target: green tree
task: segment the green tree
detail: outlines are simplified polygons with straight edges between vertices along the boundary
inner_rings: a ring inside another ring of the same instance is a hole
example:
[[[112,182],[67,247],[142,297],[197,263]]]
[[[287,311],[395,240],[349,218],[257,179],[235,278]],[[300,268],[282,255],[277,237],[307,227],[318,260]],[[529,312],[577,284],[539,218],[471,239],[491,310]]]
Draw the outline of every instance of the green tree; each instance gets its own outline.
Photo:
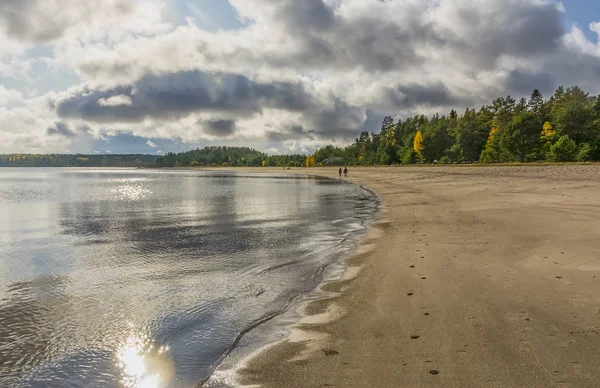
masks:
[[[492,111],[499,125],[500,129],[504,129],[504,128],[512,119],[515,108],[516,102],[510,95],[506,97],[500,97],[493,101],[492,107]]]
[[[452,146],[453,142],[453,136],[449,133],[450,125],[450,120],[445,117],[439,118],[437,116],[429,122],[423,129],[423,149],[422,153],[425,160],[429,162],[438,161],[445,155],[446,150]]]
[[[541,121],[546,121],[547,117],[545,111],[545,102],[543,94],[541,93],[539,89],[535,89],[532,93],[527,105],[529,111],[533,114]]]
[[[417,155],[414,149],[410,148],[406,149],[402,158],[402,164],[407,164],[405,165],[411,164],[415,164],[417,161]]]
[[[503,151],[513,160],[524,162],[531,161],[537,158],[538,152],[540,148],[540,128],[542,128],[542,124],[534,114],[528,111],[523,111],[514,117],[504,130],[500,138],[500,144]]]
[[[384,165],[388,165],[397,161],[396,153],[397,153],[396,145],[397,141],[395,131],[396,133],[396,127],[393,120],[391,116],[386,116],[383,121],[381,130],[381,134],[379,144],[377,151],[377,163]]]
[[[592,146],[588,143],[583,143],[579,148],[576,159],[579,162],[587,162],[592,160],[593,156],[593,150]]]
[[[467,109],[463,117],[459,119],[456,130],[457,132],[457,140],[462,151],[462,158],[468,161],[478,161],[481,153],[484,148],[488,138],[489,132],[486,128],[486,126],[481,124],[474,111]]]
[[[550,147],[549,160],[555,162],[569,162],[574,161],[577,156],[578,151],[577,146],[574,140],[570,139],[568,135],[562,135],[557,142]]]
[[[593,140],[592,129],[593,131],[592,121],[593,115],[592,102],[588,94],[577,86],[568,88],[563,94],[559,90],[555,95],[551,110],[551,117],[557,131],[561,135],[567,135],[577,143],[589,141]]]

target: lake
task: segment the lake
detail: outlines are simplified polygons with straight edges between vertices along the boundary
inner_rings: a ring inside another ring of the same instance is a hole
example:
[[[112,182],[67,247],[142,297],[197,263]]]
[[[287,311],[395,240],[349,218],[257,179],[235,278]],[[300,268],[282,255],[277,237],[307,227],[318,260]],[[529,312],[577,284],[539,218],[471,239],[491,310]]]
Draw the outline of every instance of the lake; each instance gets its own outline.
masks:
[[[349,182],[273,172],[261,174],[181,170],[86,169],[32,169],[0,168],[0,387],[192,387],[209,376],[243,332],[284,311],[297,296],[313,290],[322,279],[322,270],[353,250],[377,210],[377,200],[371,192]]]

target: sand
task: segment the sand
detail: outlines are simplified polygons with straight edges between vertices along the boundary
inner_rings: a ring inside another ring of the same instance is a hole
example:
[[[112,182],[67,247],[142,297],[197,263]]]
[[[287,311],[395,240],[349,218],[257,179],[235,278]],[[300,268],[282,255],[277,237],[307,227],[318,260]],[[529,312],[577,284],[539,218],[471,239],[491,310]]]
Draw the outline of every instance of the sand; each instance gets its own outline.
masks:
[[[376,191],[384,202],[382,213],[357,254],[347,259],[349,267],[363,267],[355,278],[325,285],[325,290],[337,293],[335,297],[311,304],[306,313],[321,317],[332,311],[334,319],[309,319],[298,325],[308,335],[304,338],[281,342],[250,360],[241,372],[241,384],[269,387],[600,387],[600,165],[583,166],[477,167],[350,168],[351,180]],[[337,168],[294,171],[337,177]]]

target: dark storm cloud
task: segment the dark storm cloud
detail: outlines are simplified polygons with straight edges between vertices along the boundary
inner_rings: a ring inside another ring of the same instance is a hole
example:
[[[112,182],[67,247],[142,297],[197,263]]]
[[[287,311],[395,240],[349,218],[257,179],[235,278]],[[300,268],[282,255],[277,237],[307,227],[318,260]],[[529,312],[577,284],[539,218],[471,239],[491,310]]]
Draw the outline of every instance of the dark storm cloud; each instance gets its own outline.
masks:
[[[394,88],[388,88],[384,90],[385,98],[391,106],[401,109],[410,109],[416,106],[441,107],[452,107],[456,106],[469,105],[472,101],[454,95],[443,83],[439,82],[431,85],[410,84],[406,85],[399,85]]]
[[[537,3],[519,0],[493,1],[493,8],[489,9],[482,7],[457,9],[456,25],[468,26],[471,33],[468,37],[458,36],[451,31],[447,31],[447,46],[464,55],[464,61],[476,61],[478,66],[489,68],[493,67],[497,58],[507,55],[523,58],[530,58],[535,56],[544,55],[557,49],[560,44],[560,39],[565,32],[561,18],[561,13],[553,2]]]
[[[552,2],[538,3],[518,0],[496,1],[485,1],[479,6],[456,1],[437,14],[433,13],[434,7],[425,12],[424,7],[408,5],[404,7],[400,20],[392,20],[369,14],[344,18],[336,16],[333,9],[322,0],[295,1],[255,0],[258,6],[275,7],[275,20],[296,42],[295,52],[282,56],[271,55],[257,59],[268,62],[274,66],[296,66],[346,68],[360,67],[364,70],[370,72],[399,70],[413,68],[429,60],[420,51],[424,47],[452,52],[466,61],[470,61],[483,68],[493,68],[498,58],[504,55],[527,57],[544,54],[557,48],[564,30],[560,12]],[[246,57],[253,57],[253,52],[246,52]]]
[[[237,129],[236,122],[233,120],[209,120],[200,122],[200,124],[203,128],[206,133],[219,137],[224,137],[229,136],[235,133]]]
[[[364,109],[359,107],[353,106],[337,98],[335,98],[332,106],[326,107],[319,107],[305,113],[303,116],[306,122],[306,125],[288,125],[281,128],[275,128],[267,133],[267,140],[272,141],[301,140],[351,140],[355,138],[358,132],[363,129],[366,118]]]
[[[63,136],[69,138],[77,136],[77,133],[71,129],[69,125],[66,123],[61,122],[57,122],[52,126],[47,128],[46,134],[51,135],[56,135]]]
[[[366,119],[364,109],[351,105],[341,100],[336,98],[332,107],[323,108],[315,112],[310,118],[311,123],[316,132],[319,137],[332,140],[338,138],[346,138],[354,136],[363,126]]]
[[[187,71],[160,75],[148,75],[138,80],[132,85],[122,86],[104,90],[94,90],[87,88],[56,102],[56,111],[59,116],[69,118],[78,118],[98,122],[136,122],[147,118],[168,119],[180,117],[196,112],[226,112],[242,116],[261,112],[263,108],[273,108],[296,112],[306,111],[314,107],[317,103],[301,84],[283,82],[261,83],[253,81],[243,76],[231,74],[212,75],[199,71]],[[110,102],[118,100],[129,99],[131,103]]]
[[[511,71],[506,81],[505,90],[513,95],[521,96],[523,95],[527,96],[535,89],[539,89],[544,95],[548,95],[552,94],[557,86],[551,74],[545,72],[543,73],[537,73],[525,70],[517,69],[512,71]]]
[[[281,143],[288,140],[315,140],[317,135],[317,131],[308,129],[306,129],[301,125],[289,125],[282,128],[277,128],[277,130],[272,130],[267,132],[267,141],[275,143]]]
[[[588,91],[595,93],[600,93],[600,85],[598,81],[600,78],[600,58],[586,53],[582,53],[572,49],[568,50],[564,48],[553,53],[552,55],[545,59],[544,70],[556,80],[556,86],[562,85],[566,86],[575,85],[581,86]]]

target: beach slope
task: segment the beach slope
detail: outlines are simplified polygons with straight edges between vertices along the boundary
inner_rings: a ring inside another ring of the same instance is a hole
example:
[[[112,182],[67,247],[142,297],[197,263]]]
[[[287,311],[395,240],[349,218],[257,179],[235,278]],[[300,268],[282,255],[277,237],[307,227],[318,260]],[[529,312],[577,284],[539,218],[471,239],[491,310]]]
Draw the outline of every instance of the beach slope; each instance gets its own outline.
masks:
[[[600,166],[520,166],[514,167],[352,168],[350,179],[376,191],[381,197],[384,208],[378,222],[356,255],[347,259],[350,267],[363,267],[356,278],[326,285],[324,290],[338,293],[332,299],[312,303],[305,311],[320,318],[296,326],[307,334],[273,346],[248,362],[240,375],[242,384],[272,387],[600,387],[600,183]],[[321,175],[337,176],[336,169],[304,170]]]

